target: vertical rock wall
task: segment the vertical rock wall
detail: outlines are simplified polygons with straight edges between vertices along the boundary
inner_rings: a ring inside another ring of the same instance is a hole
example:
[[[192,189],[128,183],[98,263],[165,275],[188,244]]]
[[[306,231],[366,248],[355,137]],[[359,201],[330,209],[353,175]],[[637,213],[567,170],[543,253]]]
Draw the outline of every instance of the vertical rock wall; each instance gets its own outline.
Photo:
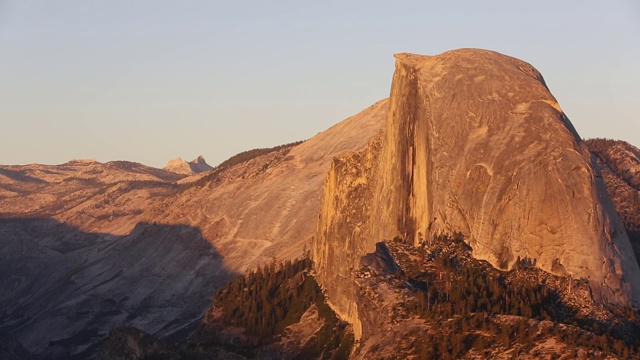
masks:
[[[327,301],[340,317],[353,325],[355,338],[359,339],[362,335],[361,311],[352,275],[359,265],[361,256],[375,250],[375,242],[363,232],[369,228],[369,218],[373,196],[373,183],[378,163],[380,140],[379,136],[365,149],[359,152],[348,154],[334,159],[326,179],[324,188],[318,228],[311,250],[311,255],[317,270],[317,279],[324,287],[328,296]]]
[[[547,88],[541,75],[528,63],[490,51],[462,49],[431,57],[408,54],[397,55],[387,123],[380,136],[367,150],[336,159],[326,181],[319,227],[312,249],[319,279],[336,311],[354,324],[358,336],[366,332],[361,325],[362,306],[355,297],[351,272],[365,253],[372,252],[377,241],[402,236],[417,244],[439,233],[462,232],[473,249],[474,256],[488,261],[497,268],[508,269],[518,257],[532,259],[543,270],[560,275],[588,279],[596,297],[607,303],[638,304],[640,299],[640,271],[621,223],[612,207],[596,165],[573,127]]]

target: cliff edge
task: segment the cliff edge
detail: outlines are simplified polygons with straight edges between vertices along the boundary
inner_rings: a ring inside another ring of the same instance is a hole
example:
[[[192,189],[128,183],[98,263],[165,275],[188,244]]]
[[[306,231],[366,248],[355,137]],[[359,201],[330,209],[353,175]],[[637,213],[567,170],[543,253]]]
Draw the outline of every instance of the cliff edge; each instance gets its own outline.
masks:
[[[472,49],[460,49],[433,56],[398,54],[386,124],[379,135],[362,151],[342,155],[334,160],[326,180],[318,229],[311,249],[319,280],[336,312],[352,323],[357,339],[366,333],[368,316],[357,299],[352,274],[364,254],[374,252],[376,242],[399,236],[417,245],[443,233],[462,232],[477,259],[486,260],[498,269],[508,270],[518,258],[528,258],[541,269],[557,275],[588,279],[595,297],[605,304],[640,305],[640,271],[626,234],[608,196],[598,167],[573,126],[549,91],[540,73],[526,62],[491,51]]]

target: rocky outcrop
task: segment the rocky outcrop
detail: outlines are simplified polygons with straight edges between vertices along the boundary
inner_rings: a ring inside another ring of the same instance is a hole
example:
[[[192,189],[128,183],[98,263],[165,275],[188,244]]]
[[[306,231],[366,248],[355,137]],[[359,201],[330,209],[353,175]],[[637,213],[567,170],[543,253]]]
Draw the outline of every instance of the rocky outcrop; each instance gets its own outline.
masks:
[[[185,161],[180,157],[177,158],[169,160],[163,170],[169,171],[181,174],[191,174],[191,170],[187,162]]]
[[[640,303],[640,272],[625,232],[606,192],[599,171],[588,150],[548,89],[538,71],[523,61],[490,51],[462,49],[435,56],[397,54],[387,122],[380,136],[364,151],[344,155],[335,159],[326,180],[320,221],[312,249],[319,279],[336,311],[352,323],[357,337],[364,334],[360,308],[353,285],[352,271],[364,254],[374,252],[376,242],[400,236],[417,245],[441,233],[463,232],[476,258],[486,260],[499,269],[509,269],[518,257],[532,259],[538,267],[553,274],[588,279],[596,298],[603,302],[627,305]]]
[[[199,173],[207,171],[212,169],[212,167],[208,164],[206,162],[203,156],[200,155],[195,159],[188,163],[191,169],[194,173]]]
[[[198,156],[197,158],[189,162],[184,161],[179,157],[175,159],[169,160],[167,164],[163,169],[164,170],[169,171],[180,174],[184,174],[188,175],[201,173],[213,169],[209,164],[207,164],[203,156]]]

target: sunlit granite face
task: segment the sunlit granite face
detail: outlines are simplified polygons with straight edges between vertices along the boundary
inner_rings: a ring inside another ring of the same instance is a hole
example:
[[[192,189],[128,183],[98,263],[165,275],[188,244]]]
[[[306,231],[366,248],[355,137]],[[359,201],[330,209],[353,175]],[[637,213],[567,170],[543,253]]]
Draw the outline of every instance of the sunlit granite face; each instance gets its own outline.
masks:
[[[392,88],[389,112],[384,130],[365,151],[336,158],[327,179],[320,222],[313,249],[319,279],[336,311],[355,324],[356,335],[366,333],[360,324],[362,307],[353,297],[350,274],[362,255],[373,251],[375,242],[400,236],[417,244],[430,239],[435,234],[462,232],[473,249],[474,257],[488,261],[498,269],[509,269],[518,257],[531,259],[540,268],[553,274],[588,279],[594,296],[604,303],[637,304],[640,299],[640,272],[625,232],[612,206],[601,178],[588,150],[548,89],[540,73],[527,63],[495,52],[462,48],[435,56],[398,54]]]

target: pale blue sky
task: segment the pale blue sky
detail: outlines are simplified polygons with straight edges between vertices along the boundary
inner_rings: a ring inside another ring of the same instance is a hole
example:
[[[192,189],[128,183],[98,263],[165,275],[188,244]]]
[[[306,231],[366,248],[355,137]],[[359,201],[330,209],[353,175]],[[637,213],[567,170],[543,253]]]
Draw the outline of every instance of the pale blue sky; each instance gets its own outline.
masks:
[[[306,139],[387,96],[394,68],[394,52],[434,54],[464,46],[491,49],[526,60],[542,72],[551,90],[583,138],[599,136],[626,140],[640,147],[640,6],[633,1],[458,1],[254,1],[56,1],[0,0],[0,164],[62,163],[74,158],[96,158],[100,161],[130,160],[161,168],[171,158],[193,159],[201,153],[212,166],[240,151]]]

